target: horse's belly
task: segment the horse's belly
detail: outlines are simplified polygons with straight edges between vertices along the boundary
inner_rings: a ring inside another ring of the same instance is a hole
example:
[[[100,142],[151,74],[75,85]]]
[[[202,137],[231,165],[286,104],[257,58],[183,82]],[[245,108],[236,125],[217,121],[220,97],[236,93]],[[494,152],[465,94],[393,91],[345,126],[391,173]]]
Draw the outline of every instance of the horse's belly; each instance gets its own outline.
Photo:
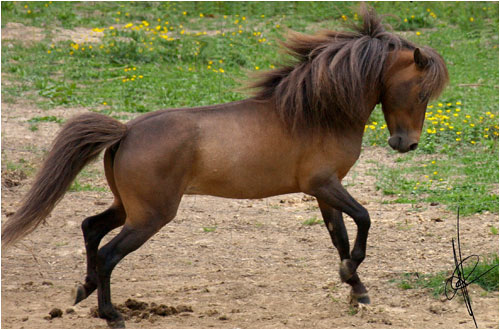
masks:
[[[227,173],[219,175],[211,175],[208,177],[198,177],[193,179],[186,187],[185,194],[210,195],[220,197],[230,198],[249,199],[262,198],[289,193],[298,192],[299,188],[295,182],[294,178],[270,173],[267,176],[262,173],[254,173],[247,175],[238,175],[237,171],[232,173]]]

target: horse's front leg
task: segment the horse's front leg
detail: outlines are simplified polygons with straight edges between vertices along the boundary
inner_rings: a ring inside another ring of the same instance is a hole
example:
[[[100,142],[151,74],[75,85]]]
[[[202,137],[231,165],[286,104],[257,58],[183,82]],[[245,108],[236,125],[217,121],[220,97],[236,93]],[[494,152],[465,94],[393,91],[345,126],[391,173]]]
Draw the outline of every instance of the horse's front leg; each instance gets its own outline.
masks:
[[[351,294],[352,303],[369,303],[370,301],[365,287],[356,272],[357,268],[365,258],[366,250],[366,244],[370,223],[370,219],[367,210],[356,201],[345,189],[337,178],[335,177],[316,181],[312,186],[311,193],[317,198],[319,206],[333,242],[339,253],[341,259],[340,274],[341,280],[351,285],[352,289]],[[356,239],[354,245],[353,250],[349,254],[349,243],[347,233],[342,216],[342,212],[351,216],[354,220],[358,228]]]

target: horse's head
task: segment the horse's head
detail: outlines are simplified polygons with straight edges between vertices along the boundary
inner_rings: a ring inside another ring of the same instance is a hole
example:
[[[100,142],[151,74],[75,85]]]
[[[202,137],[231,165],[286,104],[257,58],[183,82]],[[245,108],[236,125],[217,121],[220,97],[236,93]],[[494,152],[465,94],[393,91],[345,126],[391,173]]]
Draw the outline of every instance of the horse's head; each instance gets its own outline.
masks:
[[[403,153],[417,148],[423,126],[427,104],[430,98],[438,95],[448,80],[448,76],[445,64],[441,57],[431,49],[422,49],[416,48],[412,50],[402,50],[395,52],[389,56],[389,67],[385,73],[383,80],[384,87],[380,98],[385,119],[390,133],[389,144],[393,149]]]

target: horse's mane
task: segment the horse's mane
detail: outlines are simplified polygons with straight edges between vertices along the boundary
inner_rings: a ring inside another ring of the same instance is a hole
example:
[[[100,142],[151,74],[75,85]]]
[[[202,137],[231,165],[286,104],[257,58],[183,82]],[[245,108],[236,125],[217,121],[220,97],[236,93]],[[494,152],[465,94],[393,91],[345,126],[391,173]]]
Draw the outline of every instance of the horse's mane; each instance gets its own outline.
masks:
[[[406,49],[413,50],[417,47],[409,41],[386,31],[381,19],[373,9],[362,6],[360,8],[362,20],[358,25],[350,25],[351,31],[338,32],[332,31],[324,31],[316,35],[308,35],[293,33],[283,45],[288,53],[293,56],[295,62],[289,65],[284,65],[273,70],[261,73],[251,87],[256,89],[255,96],[257,100],[273,100],[277,113],[284,123],[293,131],[300,130],[322,129],[333,132],[359,125],[361,119],[368,110],[363,101],[365,95],[381,83],[384,66],[390,52]],[[433,49],[424,47],[424,52],[429,58],[425,75],[421,84],[423,94],[427,97],[438,96],[448,81],[447,71],[443,59]]]

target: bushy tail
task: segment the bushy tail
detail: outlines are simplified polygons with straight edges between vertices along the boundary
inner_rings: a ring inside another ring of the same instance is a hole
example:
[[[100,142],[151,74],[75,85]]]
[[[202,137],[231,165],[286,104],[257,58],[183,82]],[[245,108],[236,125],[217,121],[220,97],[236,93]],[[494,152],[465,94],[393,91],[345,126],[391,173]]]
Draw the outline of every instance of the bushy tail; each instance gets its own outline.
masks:
[[[97,157],[102,150],[116,144],[126,135],[127,126],[110,117],[95,113],[89,113],[72,118],[62,129],[53,143],[51,150],[36,177],[34,184],[24,198],[22,205],[14,215],[6,222],[2,232],[2,246],[10,245],[35,229],[49,214],[68,189],[79,172],[91,161]]]

